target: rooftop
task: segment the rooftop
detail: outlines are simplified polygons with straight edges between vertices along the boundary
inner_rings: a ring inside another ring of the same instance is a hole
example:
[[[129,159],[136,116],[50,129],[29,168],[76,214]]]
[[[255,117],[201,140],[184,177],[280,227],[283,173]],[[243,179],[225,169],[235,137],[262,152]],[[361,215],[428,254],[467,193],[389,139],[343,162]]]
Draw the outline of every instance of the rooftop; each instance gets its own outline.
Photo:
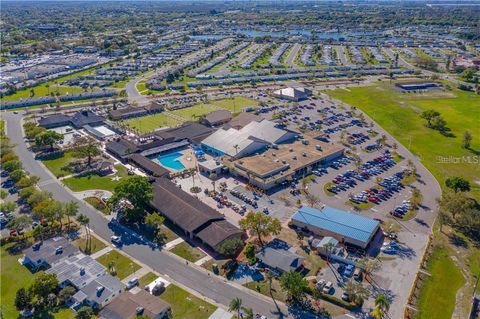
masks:
[[[142,315],[151,318],[155,318],[159,315],[167,311],[170,307],[170,305],[161,299],[148,293],[144,290],[139,290],[136,294],[129,291],[123,292],[115,298],[99,313],[99,319],[131,319],[137,317],[137,310],[142,310]]]
[[[287,174],[309,165],[343,149],[344,148],[337,145],[321,142],[312,138],[306,137],[307,145],[299,141],[287,144],[281,144],[277,146],[278,149],[272,148],[261,154],[240,159],[234,162],[236,167],[252,173],[261,178],[267,178],[280,173]]]
[[[304,206],[303,206],[292,216],[292,220],[294,220],[336,233],[342,236],[348,237],[363,242],[368,242],[372,235],[377,229],[379,225],[379,222],[373,219],[334,208],[330,207],[325,207],[320,210]]]

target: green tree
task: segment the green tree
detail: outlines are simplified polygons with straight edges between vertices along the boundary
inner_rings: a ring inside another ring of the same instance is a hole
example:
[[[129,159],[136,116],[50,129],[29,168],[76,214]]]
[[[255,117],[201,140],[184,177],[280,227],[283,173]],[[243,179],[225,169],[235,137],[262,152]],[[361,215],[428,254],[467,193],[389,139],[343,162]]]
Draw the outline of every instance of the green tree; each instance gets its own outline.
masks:
[[[79,205],[77,202],[73,201],[69,201],[63,205],[63,210],[64,214],[67,218],[68,224],[68,231],[70,228],[70,218],[72,217],[76,217],[76,216],[78,213],[79,209]]]
[[[321,203],[320,198],[317,196],[311,193],[306,193],[305,197],[307,202],[310,207],[314,208],[318,207]]]
[[[357,263],[357,267],[359,267],[364,273],[367,280],[367,282],[370,277],[371,279],[372,274],[379,270],[381,266],[379,260],[375,258],[374,258],[365,257],[360,259]]]
[[[86,251],[87,251],[91,250],[89,249],[91,240],[90,236],[89,225],[90,220],[89,219],[86,215],[82,214],[80,214],[77,218],[78,223],[83,226],[84,226],[86,234],[86,238],[87,242],[86,247]]]
[[[448,188],[452,189],[455,193],[462,192],[467,192],[471,190],[470,184],[467,180],[461,177],[453,176],[455,177],[450,177],[446,179],[445,183]]]
[[[48,191],[35,191],[28,197],[27,202],[31,207],[35,207],[39,203],[41,202],[52,198],[52,193]]]
[[[278,235],[281,230],[281,224],[279,220],[270,216],[264,214],[260,212],[249,212],[244,218],[239,221],[239,225],[243,231],[249,231],[252,235],[257,236],[261,246],[263,247],[262,237],[272,235]]]
[[[232,312],[237,312],[237,318],[241,318],[240,313],[240,311],[242,307],[242,300],[239,298],[235,298],[231,300],[229,304],[229,308],[228,310]]]
[[[79,142],[79,146],[74,149],[74,156],[79,157],[77,158],[87,159],[87,166],[91,168],[91,162],[93,157],[100,155],[101,153],[99,146],[99,144],[97,143],[92,139],[89,138],[82,142]]]
[[[299,272],[291,271],[289,272],[285,272],[281,275],[280,280],[280,284],[283,290],[287,293],[288,297],[294,301],[300,301],[308,289],[308,284],[306,280],[302,276]]]
[[[18,216],[17,216],[8,223],[8,227],[19,230],[20,229],[25,229],[31,225],[32,223],[32,218],[28,215],[20,215]]]
[[[93,317],[93,311],[90,307],[86,306],[83,306],[78,310],[76,314],[75,319],[89,319]]]
[[[14,211],[16,207],[16,202],[10,201],[12,202],[6,202],[0,203],[0,211],[4,213],[10,213]]]
[[[242,239],[237,237],[235,238],[228,239],[221,243],[218,248],[218,252],[225,256],[233,256],[239,253],[243,247],[244,243]]]
[[[466,149],[469,149],[471,145],[472,137],[472,136],[469,130],[467,130],[464,134],[462,140],[462,147]]]
[[[67,286],[60,290],[59,294],[58,292],[58,297],[60,301],[60,303],[65,303],[69,298],[73,296],[76,292],[75,288],[71,286]]]
[[[9,173],[9,177],[16,183],[23,177],[27,176],[26,175],[25,171],[22,169],[18,169]]]
[[[32,303],[32,297],[30,293],[24,288],[20,288],[16,293],[15,301],[15,305],[16,309],[20,311],[27,310],[31,309]]]
[[[59,284],[57,278],[55,274],[39,273],[34,279],[31,287],[31,291],[34,296],[41,300],[46,299],[49,294],[54,292],[58,288]]]
[[[8,172],[12,172],[16,170],[22,169],[22,163],[18,160],[12,160],[5,162],[3,165],[3,169],[7,171]]]
[[[145,225],[154,229],[154,240],[159,243],[161,243],[165,240],[165,236],[162,234],[161,230],[161,226],[164,222],[165,218],[156,212],[147,215],[144,220]]]
[[[419,116],[427,121],[427,127],[432,127],[431,121],[436,117],[440,116],[440,113],[434,110],[426,110],[428,111],[423,111]]]
[[[145,211],[153,197],[152,186],[146,177],[138,176],[121,179],[117,186],[115,187],[113,196],[109,200],[109,205],[122,213],[122,217],[131,222],[142,220],[145,214]],[[125,203],[126,200],[129,203]]]
[[[344,290],[352,300],[355,304],[361,304],[364,300],[368,298],[370,294],[370,291],[360,283],[355,282],[351,280],[347,282],[343,288]]]
[[[255,245],[252,243],[248,243],[245,247],[244,253],[250,264],[251,264],[255,263],[257,259],[255,255]]]
[[[382,318],[386,317],[390,308],[390,302],[387,296],[383,293],[380,293],[376,296],[375,301],[375,305],[377,310],[378,308],[378,313],[380,314],[380,318]]]
[[[35,186],[38,182],[40,180],[39,177],[35,176],[23,176],[15,185],[20,188],[30,187],[31,186]]]
[[[54,149],[54,145],[63,139],[63,135],[54,131],[50,130],[41,133],[35,136],[35,144],[39,147],[44,147],[48,146],[52,151]]]

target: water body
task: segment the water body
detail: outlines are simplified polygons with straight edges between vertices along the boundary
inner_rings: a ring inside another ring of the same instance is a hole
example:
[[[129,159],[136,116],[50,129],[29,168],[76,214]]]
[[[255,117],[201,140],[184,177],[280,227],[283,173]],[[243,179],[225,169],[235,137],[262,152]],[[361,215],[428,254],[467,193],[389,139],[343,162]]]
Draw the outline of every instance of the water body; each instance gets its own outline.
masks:
[[[192,35],[194,36],[189,36],[189,39],[194,40],[198,40],[202,41],[209,40],[220,40],[224,38],[225,38],[225,36],[219,35]]]
[[[172,170],[179,171],[185,169],[185,166],[177,159],[182,156],[182,153],[176,152],[173,153],[170,153],[163,155],[158,156],[157,158],[161,165],[162,165],[167,168]]]

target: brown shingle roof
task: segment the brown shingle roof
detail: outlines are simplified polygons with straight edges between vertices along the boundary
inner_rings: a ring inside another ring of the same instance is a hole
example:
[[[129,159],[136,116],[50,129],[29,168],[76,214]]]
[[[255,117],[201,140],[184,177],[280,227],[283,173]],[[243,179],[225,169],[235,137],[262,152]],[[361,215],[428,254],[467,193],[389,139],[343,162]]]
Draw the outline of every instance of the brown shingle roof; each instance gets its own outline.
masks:
[[[225,220],[217,221],[211,223],[206,227],[199,231],[196,236],[211,247],[214,248],[221,244],[224,240],[235,237],[241,237],[244,233],[239,229]]]
[[[161,299],[150,294],[143,290],[141,290],[135,294],[128,292],[123,292],[111,301],[99,314],[101,319],[132,319],[137,317],[137,308],[142,306],[144,316],[152,318],[156,318],[160,314],[166,311],[170,308],[169,304]]]
[[[164,178],[159,178],[153,185],[153,200],[150,202],[153,207],[172,221],[184,230],[191,233],[207,223],[224,219],[223,215],[204,203],[183,191],[170,181]]]
[[[211,125],[215,125],[220,123],[224,123],[228,121],[232,118],[232,115],[230,111],[226,110],[217,110],[210,113],[205,116],[205,120]]]

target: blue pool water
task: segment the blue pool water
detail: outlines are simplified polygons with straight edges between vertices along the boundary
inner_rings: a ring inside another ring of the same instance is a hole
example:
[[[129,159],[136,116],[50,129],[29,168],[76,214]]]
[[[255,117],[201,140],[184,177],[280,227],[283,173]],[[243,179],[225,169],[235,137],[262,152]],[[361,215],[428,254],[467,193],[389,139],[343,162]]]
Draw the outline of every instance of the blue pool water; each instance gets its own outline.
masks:
[[[182,156],[182,154],[178,152],[174,152],[176,153],[171,153],[163,155],[158,156],[157,158],[160,163],[164,166],[170,169],[175,170],[181,170],[185,169],[185,166],[177,159]]]

